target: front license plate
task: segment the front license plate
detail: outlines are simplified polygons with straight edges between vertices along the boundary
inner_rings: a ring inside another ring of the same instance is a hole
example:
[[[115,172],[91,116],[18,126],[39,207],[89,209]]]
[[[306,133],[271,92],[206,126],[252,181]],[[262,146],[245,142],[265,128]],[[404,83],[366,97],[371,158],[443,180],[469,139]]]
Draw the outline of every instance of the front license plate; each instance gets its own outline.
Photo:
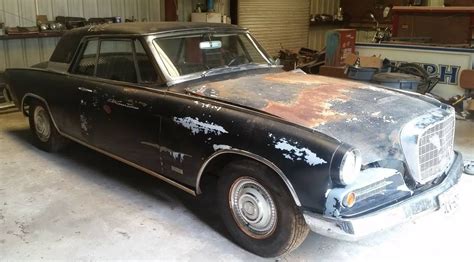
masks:
[[[459,199],[458,191],[456,185],[445,192],[439,195],[438,198],[439,203],[440,207],[440,211],[444,212],[446,214],[452,213],[456,210],[458,205]]]

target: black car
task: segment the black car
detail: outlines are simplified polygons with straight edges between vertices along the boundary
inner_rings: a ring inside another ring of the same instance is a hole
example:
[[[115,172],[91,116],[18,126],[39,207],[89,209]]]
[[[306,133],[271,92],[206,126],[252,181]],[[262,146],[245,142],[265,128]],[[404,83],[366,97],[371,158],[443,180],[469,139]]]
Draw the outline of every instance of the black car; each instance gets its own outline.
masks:
[[[455,116],[452,108],[425,96],[375,87],[368,84],[305,74],[299,70],[284,72],[268,55],[247,30],[237,26],[220,24],[160,22],[149,23],[110,24],[71,30],[63,36],[49,61],[24,69],[7,69],[6,74],[8,87],[16,104],[29,118],[31,130],[39,147],[48,151],[57,151],[70,139],[159,178],[193,195],[200,195],[204,176],[218,176],[217,200],[223,221],[235,241],[245,249],[265,257],[278,256],[297,248],[310,231],[338,239],[356,239],[405,221],[414,216],[438,210],[448,211],[455,206],[456,192],[453,187],[460,179],[462,156],[453,149]]]

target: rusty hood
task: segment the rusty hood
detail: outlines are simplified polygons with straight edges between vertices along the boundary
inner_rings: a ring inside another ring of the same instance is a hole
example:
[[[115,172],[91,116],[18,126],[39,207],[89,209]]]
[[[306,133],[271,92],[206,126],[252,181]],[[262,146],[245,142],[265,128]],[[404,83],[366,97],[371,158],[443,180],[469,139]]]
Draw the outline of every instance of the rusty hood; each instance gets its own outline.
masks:
[[[185,89],[190,93],[200,96],[208,97],[260,110],[279,117],[285,120],[328,135],[357,148],[361,151],[364,164],[385,159],[397,159],[404,160],[399,139],[401,128],[412,119],[438,107],[431,102],[383,88],[376,87],[366,83],[306,74],[301,71],[248,75],[234,79],[209,82],[203,82]]]

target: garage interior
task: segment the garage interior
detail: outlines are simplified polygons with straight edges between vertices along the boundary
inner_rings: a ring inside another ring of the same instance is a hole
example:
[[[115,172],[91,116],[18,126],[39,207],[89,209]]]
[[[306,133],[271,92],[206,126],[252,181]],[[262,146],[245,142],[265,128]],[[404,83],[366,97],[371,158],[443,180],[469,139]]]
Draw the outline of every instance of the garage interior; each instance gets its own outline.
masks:
[[[285,261],[368,261],[395,260],[399,261],[465,259],[471,257],[470,242],[462,240],[470,231],[470,219],[474,214],[470,200],[474,198],[474,177],[467,174],[474,173],[474,74],[474,1],[466,0],[246,0],[106,0],[0,0],[0,159],[0,258],[7,260],[134,260],[260,261],[264,259],[242,249],[232,241],[216,209],[215,181],[211,178],[206,184],[209,188],[204,194],[194,197],[158,179],[83,146],[73,143],[59,153],[50,154],[35,147],[26,118],[13,103],[7,91],[3,72],[9,68],[26,68],[49,59],[62,35],[72,27],[112,23],[166,21],[224,23],[232,23],[248,29],[268,53],[287,70],[303,70],[308,73],[385,85],[419,93],[421,85],[424,93],[456,108],[455,150],[463,154],[466,171],[458,184],[459,196],[456,210],[449,214],[438,212],[355,242],[337,240],[311,233],[303,244],[293,252],[277,259]],[[406,71],[398,71],[413,76],[391,82],[386,79],[375,82],[373,72],[384,72],[390,61],[414,63],[426,71],[426,76]]]

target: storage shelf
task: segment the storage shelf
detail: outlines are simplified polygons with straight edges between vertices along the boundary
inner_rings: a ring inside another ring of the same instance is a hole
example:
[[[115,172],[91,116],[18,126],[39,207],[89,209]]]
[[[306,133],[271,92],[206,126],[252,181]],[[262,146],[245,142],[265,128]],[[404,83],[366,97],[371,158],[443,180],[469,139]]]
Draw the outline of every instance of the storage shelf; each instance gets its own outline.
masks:
[[[50,33],[39,33],[19,34],[12,34],[4,35],[0,36],[0,40],[10,40],[19,39],[38,38],[58,37],[63,36],[64,32],[52,32]]]
[[[311,27],[322,26],[345,26],[349,23],[345,21],[310,21],[310,25]]]

